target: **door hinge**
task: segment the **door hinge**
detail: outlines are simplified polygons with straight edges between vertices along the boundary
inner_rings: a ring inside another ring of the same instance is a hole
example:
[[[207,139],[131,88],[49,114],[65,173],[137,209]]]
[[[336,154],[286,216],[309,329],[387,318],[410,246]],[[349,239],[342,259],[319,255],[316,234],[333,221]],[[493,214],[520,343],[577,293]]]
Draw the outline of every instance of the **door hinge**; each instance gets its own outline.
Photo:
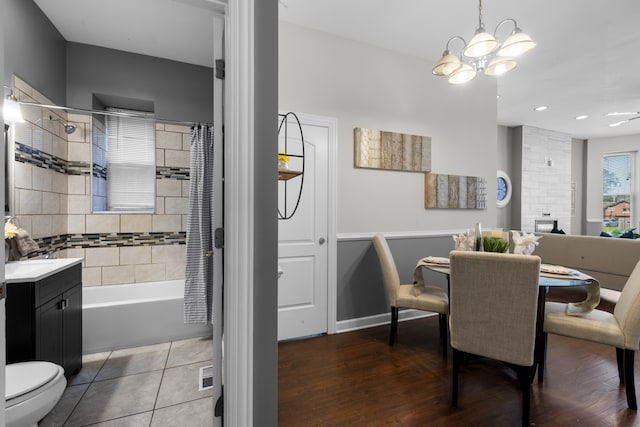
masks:
[[[224,394],[224,388],[222,388],[222,392],[220,397],[217,400],[214,409],[214,416],[217,417],[221,417],[223,416],[224,406],[223,398]]]
[[[224,247],[224,228],[216,228],[214,232],[214,244],[215,248],[220,249]]]
[[[219,79],[224,80],[225,78],[225,60],[223,59],[219,59],[215,60],[215,77]]]

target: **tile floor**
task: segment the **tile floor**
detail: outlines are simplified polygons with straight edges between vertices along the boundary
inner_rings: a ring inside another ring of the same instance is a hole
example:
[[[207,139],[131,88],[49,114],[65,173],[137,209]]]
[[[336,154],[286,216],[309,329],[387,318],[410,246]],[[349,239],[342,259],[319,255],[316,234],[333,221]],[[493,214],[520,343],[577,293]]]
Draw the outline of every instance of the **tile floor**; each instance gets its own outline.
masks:
[[[199,368],[212,364],[212,338],[196,338],[102,353],[84,355],[82,370],[71,379],[61,399],[51,413],[40,422],[39,427],[78,427],[82,426],[129,427],[211,426],[213,419],[213,398],[211,390],[198,391]]]

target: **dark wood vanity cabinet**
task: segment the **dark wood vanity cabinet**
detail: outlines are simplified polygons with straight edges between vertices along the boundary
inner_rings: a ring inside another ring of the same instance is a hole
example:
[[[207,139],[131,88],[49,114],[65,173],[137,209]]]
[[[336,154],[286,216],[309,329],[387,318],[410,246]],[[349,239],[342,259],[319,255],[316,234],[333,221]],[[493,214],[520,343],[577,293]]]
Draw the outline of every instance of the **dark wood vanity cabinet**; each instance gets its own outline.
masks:
[[[79,371],[82,364],[82,279],[81,264],[77,264],[37,281],[18,283],[7,283],[6,314],[6,333],[7,363],[35,360],[46,360],[60,365],[64,368],[67,379]]]

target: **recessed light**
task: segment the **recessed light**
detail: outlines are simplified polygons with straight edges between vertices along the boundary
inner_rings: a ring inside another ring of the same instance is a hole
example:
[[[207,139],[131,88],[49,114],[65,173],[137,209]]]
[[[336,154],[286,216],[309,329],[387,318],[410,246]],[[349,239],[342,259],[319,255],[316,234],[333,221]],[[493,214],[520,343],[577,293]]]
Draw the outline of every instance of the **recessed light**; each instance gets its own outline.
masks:
[[[620,125],[628,122],[628,120],[622,120],[624,121],[620,121],[615,123],[609,124],[610,127],[616,127]]]
[[[500,95],[499,94],[495,97],[498,99],[500,99]]]
[[[640,114],[640,112],[611,112],[606,114],[608,115],[606,116],[618,116],[631,115],[635,115]]]
[[[589,117],[587,116],[589,115],[581,115],[574,118],[577,120],[583,120]]]
[[[547,109],[549,107],[545,106],[540,106],[535,108],[534,107],[534,111],[543,111]]]

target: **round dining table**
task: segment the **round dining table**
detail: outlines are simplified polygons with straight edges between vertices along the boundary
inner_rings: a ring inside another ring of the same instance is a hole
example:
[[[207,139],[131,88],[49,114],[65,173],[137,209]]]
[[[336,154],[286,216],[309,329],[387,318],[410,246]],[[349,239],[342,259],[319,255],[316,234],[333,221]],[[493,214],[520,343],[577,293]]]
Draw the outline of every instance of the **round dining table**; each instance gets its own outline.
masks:
[[[585,286],[587,290],[587,298],[582,302],[570,303],[569,307],[575,310],[573,314],[577,315],[589,312],[599,304],[599,282],[592,277],[574,269],[565,269],[564,267],[541,264],[541,270],[538,283],[540,290],[538,294],[536,329],[535,362],[530,377],[532,382],[537,370],[539,383],[543,381],[546,356],[546,336],[544,332],[544,320],[546,296],[550,288],[559,287]],[[447,293],[449,293],[451,267],[447,264],[448,258],[436,257],[425,257],[418,261],[414,274],[414,285],[418,287],[425,285],[422,276],[422,267],[430,270],[447,276]]]

